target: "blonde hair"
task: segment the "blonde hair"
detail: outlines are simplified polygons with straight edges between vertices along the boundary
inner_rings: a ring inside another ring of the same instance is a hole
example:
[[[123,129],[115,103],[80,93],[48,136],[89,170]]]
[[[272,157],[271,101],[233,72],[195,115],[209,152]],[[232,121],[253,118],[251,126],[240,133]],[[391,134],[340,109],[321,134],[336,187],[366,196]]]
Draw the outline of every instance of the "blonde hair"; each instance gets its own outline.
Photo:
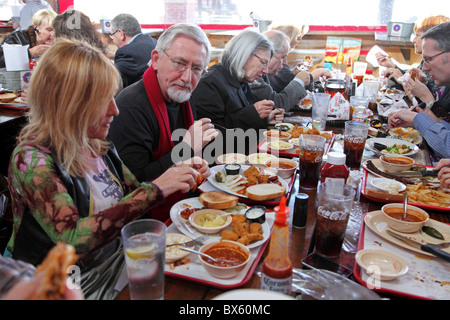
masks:
[[[302,25],[298,27],[294,25],[279,25],[271,28],[271,30],[277,30],[282,32],[286,34],[290,39],[290,43],[291,43],[296,40],[299,36],[304,36],[309,30],[309,26],[307,25]]]
[[[28,103],[30,107],[29,122],[22,131],[19,137],[19,145],[43,146],[48,148],[55,153],[59,161],[71,176],[84,176],[86,166],[82,155],[90,150],[97,155],[104,155],[108,149],[108,141],[88,138],[88,129],[99,123],[102,112],[107,107],[113,96],[120,87],[121,81],[120,75],[110,60],[99,50],[84,42],[59,38],[42,57],[32,75],[28,95]]]
[[[417,22],[414,27],[413,32],[417,34],[418,33],[424,33],[434,27],[440,24],[450,21],[450,19],[447,17],[443,15],[434,15],[436,16],[431,16],[424,19],[420,22]]]
[[[50,26],[51,26],[54,19],[57,15],[53,10],[45,9],[43,9],[38,11],[33,15],[32,20],[33,25],[37,26],[41,26],[42,24],[46,23]]]

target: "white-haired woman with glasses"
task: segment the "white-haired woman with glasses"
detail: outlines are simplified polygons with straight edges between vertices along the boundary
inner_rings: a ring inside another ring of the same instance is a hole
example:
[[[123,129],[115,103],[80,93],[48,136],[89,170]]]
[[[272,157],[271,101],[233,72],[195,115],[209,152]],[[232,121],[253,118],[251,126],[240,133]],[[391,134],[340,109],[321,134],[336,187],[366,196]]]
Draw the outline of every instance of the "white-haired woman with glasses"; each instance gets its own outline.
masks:
[[[250,29],[246,29],[229,41],[224,50],[221,62],[209,68],[208,73],[204,74],[193,94],[194,99],[199,117],[208,117],[212,120],[213,124],[217,124],[219,129],[234,129],[239,128],[244,130],[253,129],[257,130],[266,128],[270,124],[281,122],[283,118],[283,111],[276,108],[273,101],[269,100],[258,101],[252,94],[249,85],[268,72],[268,65],[273,53],[272,46],[265,36]]]

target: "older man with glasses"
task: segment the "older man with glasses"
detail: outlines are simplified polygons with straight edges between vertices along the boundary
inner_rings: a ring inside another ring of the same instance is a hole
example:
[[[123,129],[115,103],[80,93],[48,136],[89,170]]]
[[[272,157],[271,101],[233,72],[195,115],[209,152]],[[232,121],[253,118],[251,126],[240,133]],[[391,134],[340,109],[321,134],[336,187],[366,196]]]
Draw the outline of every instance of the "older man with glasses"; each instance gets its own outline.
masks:
[[[389,116],[389,123],[390,127],[407,126],[413,126],[416,128],[439,157],[446,158],[450,158],[450,125],[448,112],[446,121],[438,118],[432,113],[430,109],[433,104],[432,100],[423,110],[417,106],[413,106],[410,110],[401,110],[394,113]],[[422,46],[423,66],[423,71],[428,72],[430,76],[438,86],[448,86],[450,82],[450,22],[446,22],[431,29],[422,35],[423,42]]]
[[[197,26],[189,24],[176,24],[169,28],[160,36],[156,47],[151,54],[151,65],[144,74],[141,80],[123,89],[116,97],[116,102],[120,113],[114,120],[111,125],[109,137],[114,143],[122,160],[140,181],[147,181],[152,180],[164,172],[170,167],[183,161],[189,161],[194,155],[200,155],[204,146],[218,135],[209,118],[197,120],[195,106],[189,102],[191,94],[196,87],[209,62],[211,47],[206,34]],[[185,195],[177,194],[170,199],[166,199],[166,207],[156,209],[152,215],[161,220],[168,219],[170,207]]]

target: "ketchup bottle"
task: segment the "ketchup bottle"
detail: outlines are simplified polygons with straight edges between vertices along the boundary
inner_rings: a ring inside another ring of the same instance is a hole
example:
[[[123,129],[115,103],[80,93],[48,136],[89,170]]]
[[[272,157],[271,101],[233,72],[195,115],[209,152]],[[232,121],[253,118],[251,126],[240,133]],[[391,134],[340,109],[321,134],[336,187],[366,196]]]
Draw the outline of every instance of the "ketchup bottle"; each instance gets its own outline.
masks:
[[[326,189],[327,193],[342,194],[348,178],[349,176],[349,169],[346,164],[346,156],[344,153],[334,152],[330,152],[327,156],[327,162],[322,165],[320,171],[320,182],[326,184]]]
[[[280,205],[274,208],[276,214],[268,254],[264,260],[262,267],[261,289],[279,292],[287,295],[291,295],[292,273],[292,264],[290,260],[288,251],[289,237],[289,233],[288,218],[290,210],[286,206],[286,199],[284,196],[280,201]]]

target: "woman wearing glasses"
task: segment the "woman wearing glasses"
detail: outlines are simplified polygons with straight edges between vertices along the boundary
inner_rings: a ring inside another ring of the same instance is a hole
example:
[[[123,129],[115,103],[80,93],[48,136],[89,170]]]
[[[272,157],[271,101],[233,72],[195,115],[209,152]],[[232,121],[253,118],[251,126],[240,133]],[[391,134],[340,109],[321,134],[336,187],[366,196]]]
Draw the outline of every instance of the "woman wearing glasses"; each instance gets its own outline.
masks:
[[[266,128],[269,124],[283,121],[283,111],[276,108],[273,101],[267,100],[258,101],[252,94],[249,85],[268,72],[268,65],[273,53],[272,47],[266,36],[247,28],[229,41],[224,50],[221,62],[209,68],[208,73],[204,74],[193,94],[198,116],[211,118],[212,122],[225,134],[227,129],[234,129],[239,128],[244,130],[253,129],[257,130]],[[226,142],[226,135],[224,141]]]

